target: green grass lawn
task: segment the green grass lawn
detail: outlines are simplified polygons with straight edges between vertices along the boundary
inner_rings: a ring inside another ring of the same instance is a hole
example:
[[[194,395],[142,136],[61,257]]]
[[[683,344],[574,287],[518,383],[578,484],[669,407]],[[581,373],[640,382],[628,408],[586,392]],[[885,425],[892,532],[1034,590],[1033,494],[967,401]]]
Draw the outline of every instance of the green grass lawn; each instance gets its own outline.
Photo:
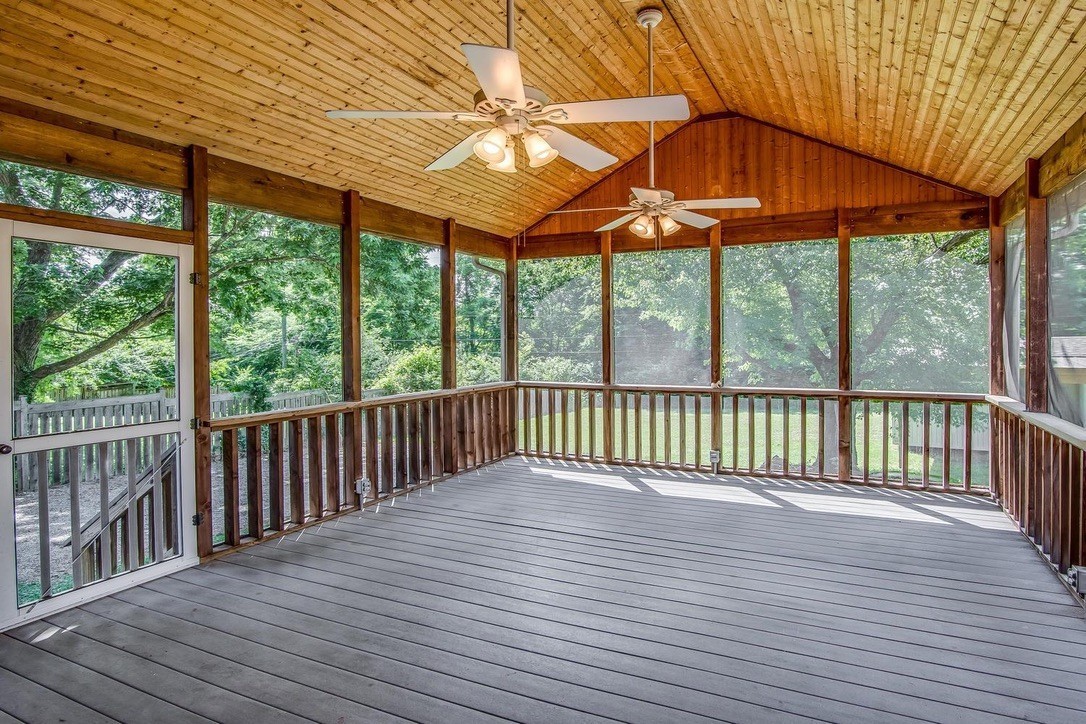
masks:
[[[661,405],[657,407],[653,426],[649,409],[641,409],[640,452],[638,456],[634,409],[628,409],[625,453],[622,444],[623,433],[620,410],[615,410],[613,430],[615,437],[614,454],[617,459],[674,464],[680,462],[680,442],[685,442],[684,463],[695,463],[695,448],[700,446],[699,464],[709,466],[711,426],[706,398],[699,420],[690,408],[681,416],[675,406],[667,416]],[[768,443],[771,470],[782,471],[785,451],[785,412],[779,398],[770,412],[768,438],[766,432],[766,412],[763,405],[756,406],[752,416],[743,402],[736,418],[727,403],[723,414],[721,460],[724,468],[765,470]],[[881,406],[870,410],[869,477],[880,481],[885,464],[889,479],[901,479],[900,406],[891,409],[885,462],[883,458],[883,424]],[[803,458],[809,475],[818,473],[819,441],[817,406],[811,403],[807,411],[806,443],[803,447],[802,414],[798,401],[793,400],[788,415],[788,462],[790,470],[798,472]],[[573,455],[576,441],[575,418],[571,404],[564,429],[560,412],[554,418],[554,441],[550,440],[550,414],[542,414],[538,431],[534,414],[528,421],[528,452],[538,451],[537,432],[541,434],[542,450],[561,453],[564,437],[566,453]],[[828,401],[825,408],[826,430],[824,471],[828,475],[835,475],[837,469],[836,404]],[[862,407],[856,404],[853,411],[853,475],[862,478],[864,458]],[[908,467],[910,480],[921,482],[925,462],[920,440],[913,438],[909,442]],[[972,487],[983,488],[988,486],[987,453],[973,451]],[[927,459],[929,481],[932,486],[942,487],[942,452],[936,449]],[[961,451],[952,451],[949,480],[952,486],[961,486],[964,473]],[[586,404],[581,411],[581,454],[588,455],[590,441],[589,412]],[[596,456],[602,456],[603,412],[597,404],[593,417]],[[976,430],[987,430],[987,417],[976,414],[974,424]],[[670,423],[670,456],[664,446],[665,426]],[[941,409],[932,408],[932,425],[941,420]],[[518,432],[518,446],[524,446],[524,430],[522,426]],[[932,439],[932,447],[941,446],[941,440]],[[753,445],[750,433],[753,418]]]

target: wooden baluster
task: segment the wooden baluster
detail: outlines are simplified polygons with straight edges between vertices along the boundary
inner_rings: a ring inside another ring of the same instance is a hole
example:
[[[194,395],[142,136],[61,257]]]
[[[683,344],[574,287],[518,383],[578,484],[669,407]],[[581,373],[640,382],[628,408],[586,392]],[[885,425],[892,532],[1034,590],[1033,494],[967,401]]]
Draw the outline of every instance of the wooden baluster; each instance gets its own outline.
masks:
[[[72,559],[72,566],[73,588],[77,589],[90,582],[84,575],[82,548],[80,501],[80,485],[69,484],[69,506],[70,544]],[[44,479],[48,481],[48,475],[47,464],[44,452],[39,454],[39,480]],[[69,464],[75,467],[78,463],[78,447],[71,447],[66,450]],[[101,456],[101,445],[99,451],[99,469],[103,470],[105,464]],[[44,490],[49,490],[47,481]]]
[[[519,413],[519,420],[521,428],[522,438],[522,451],[527,455],[530,449],[529,439],[530,423],[530,416],[529,412],[530,400],[529,395],[531,391],[527,388],[518,388],[517,393],[520,402]]]
[[[649,396],[650,402],[648,419],[649,449],[649,462],[654,463],[659,462],[656,449],[657,445],[656,434],[657,417],[658,395],[650,392]]]
[[[870,447],[871,443],[870,426],[870,400],[864,398],[862,407],[863,423],[863,474],[863,482],[867,485],[870,481]]]
[[[548,452],[548,447],[544,446],[543,440],[542,395],[542,388],[535,388],[534,402],[535,424],[535,447],[534,451],[537,456],[542,456]]]
[[[732,462],[731,471],[736,473],[739,469],[739,452],[738,448],[739,440],[739,395],[731,395],[731,419],[732,423],[731,428],[732,433],[731,437],[732,441]]]
[[[236,429],[223,430],[222,441],[224,496],[224,536],[226,545],[232,547],[239,546],[241,539],[239,494],[240,496],[239,480],[238,433]]]
[[[395,461],[396,471],[395,484],[402,490],[406,490],[409,484],[408,467],[408,441],[409,433],[407,423],[407,415],[406,404],[395,405]]]
[[[555,418],[556,410],[554,402],[554,388],[547,388],[546,395],[546,434],[547,443],[551,445],[550,450],[552,456],[558,456],[558,444],[555,433]]]
[[[695,393],[693,396],[694,409],[693,413],[694,429],[694,447],[693,466],[696,470],[701,468],[702,453],[701,434],[702,427],[701,420],[702,398],[701,393]]]
[[[973,403],[967,401],[964,406],[963,441],[963,486],[966,491],[970,491],[972,487],[973,419]],[[994,446],[989,444],[989,460],[992,461],[995,456]],[[991,416],[989,419],[991,425]]]
[[[568,435],[569,431],[568,420],[568,390],[564,389],[559,389],[560,401],[561,427],[561,455],[564,459],[568,457]]]
[[[369,482],[371,499],[379,500],[382,495],[380,467],[380,444],[378,432],[378,412],[376,408],[368,407],[364,413],[364,436],[366,476]]]
[[[782,451],[782,475],[787,477],[790,473],[790,424],[791,398],[787,395],[782,398],[782,438],[783,442]]]
[[[902,402],[901,443],[901,475],[902,485],[907,487],[909,484],[909,423],[909,402]]]
[[[485,425],[485,415],[483,394],[478,393],[474,393],[469,397],[469,401],[472,406],[472,429],[474,437],[474,466],[479,466],[485,461],[485,435],[483,434]]]
[[[49,506],[49,491],[44,461],[46,456],[45,451],[31,454],[40,461],[34,470],[38,508],[39,575],[41,597],[45,598],[50,595],[51,581],[51,544]],[[77,453],[68,457],[78,460],[79,456]],[[78,484],[71,482],[72,488],[78,489]],[[27,462],[32,456],[28,455],[22,459]],[[92,446],[84,446],[88,449]]]
[[[634,445],[634,460],[638,463],[642,462],[642,426],[641,422],[642,414],[642,396],[640,392],[633,392],[633,399]]]
[[[109,511],[109,471],[110,449],[119,450],[119,443],[106,443],[101,443],[99,447],[100,462],[99,467],[99,505],[100,509],[99,524],[100,533],[95,537],[99,542],[99,576],[103,579],[107,579],[112,575],[113,563],[110,553],[113,545],[111,527],[108,523]],[[69,470],[75,471],[75,460],[72,456],[68,456],[68,464]],[[120,468],[114,456],[113,461],[116,466],[113,471],[119,473]],[[224,460],[224,466],[228,465]],[[78,488],[78,484],[72,487]]]
[[[291,523],[297,526],[305,522],[304,472],[303,431],[303,421],[299,419],[289,421],[290,437],[290,444],[288,452],[289,482],[289,493],[291,512]]]
[[[596,456],[596,422],[595,407],[596,392],[593,390],[587,392],[588,406],[588,456],[590,460],[594,460]]]
[[[307,455],[308,483],[309,516],[314,519],[323,518],[324,508],[323,469],[320,418],[315,416],[306,418],[307,434]]]
[[[772,473],[772,423],[773,399],[771,395],[764,396],[764,421],[765,453],[765,472],[767,476]]]
[[[259,539],[263,537],[264,528],[263,519],[263,484],[262,475],[263,469],[261,430],[261,426],[250,426],[245,428],[246,477],[247,487],[247,516],[248,534],[252,537]]]
[[[686,468],[686,394],[679,392],[679,468]]]
[[[754,395],[747,396],[748,404],[747,414],[748,446],[748,472],[753,473],[755,470],[755,415],[756,399]]]
[[[152,466],[151,515],[151,557],[154,562],[159,562],[163,560],[166,547],[166,497],[163,482],[163,435],[154,435],[152,439]]]
[[[882,485],[888,485],[889,481],[889,450],[890,430],[889,425],[890,415],[889,400],[884,400],[882,404]]]
[[[628,404],[626,391],[620,391],[621,400],[620,404],[621,418],[621,461],[624,463],[629,461],[628,450]]]
[[[432,420],[433,400],[426,400],[421,403],[420,412],[421,451],[420,468],[420,482],[425,483],[431,481],[433,477],[432,470],[433,453]]]
[[[818,398],[817,407],[817,423],[818,425],[817,436],[818,478],[825,478],[825,398]]]
[[[807,420],[808,398],[801,396],[798,401],[800,408],[800,477],[807,477]]]
[[[924,401],[923,406],[922,431],[923,435],[922,448],[922,458],[923,462],[922,479],[921,487],[926,490],[929,486],[930,480],[930,439],[931,435],[930,412],[930,402]]]
[[[664,466],[671,466],[672,456],[672,399],[670,393],[663,393],[663,426]]]
[[[574,456],[577,461],[583,459],[582,441],[583,433],[582,409],[583,403],[584,391],[578,389],[573,391],[575,403],[574,408],[574,426],[575,430],[574,449]]]
[[[324,477],[326,510],[330,512],[338,512],[341,506],[340,483],[340,444],[341,440],[338,422],[338,413],[332,413],[324,416]],[[347,485],[353,485],[353,480],[347,480]]]
[[[951,457],[951,424],[952,420],[951,411],[951,406],[949,402],[943,402],[943,431],[942,472],[942,487],[944,491],[950,489]]]
[[[388,495],[394,493],[395,483],[393,464],[393,450],[395,439],[393,428],[393,414],[391,406],[383,404],[380,410],[380,446],[381,464],[379,473],[384,494]]]
[[[272,530],[281,531],[284,527],[284,519],[283,502],[284,494],[282,428],[282,422],[272,422],[268,424],[269,438],[268,442],[269,478],[268,492],[269,498],[269,526]]]

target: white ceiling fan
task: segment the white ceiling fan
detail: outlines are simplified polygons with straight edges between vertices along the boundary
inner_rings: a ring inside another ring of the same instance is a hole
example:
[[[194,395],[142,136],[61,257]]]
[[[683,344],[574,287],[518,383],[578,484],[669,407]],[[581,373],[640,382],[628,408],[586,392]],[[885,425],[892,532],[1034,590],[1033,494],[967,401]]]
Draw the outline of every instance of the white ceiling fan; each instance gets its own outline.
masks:
[[[507,0],[507,48],[464,43],[460,46],[480,84],[473,111],[330,110],[326,112],[329,118],[352,119],[407,119],[446,120],[481,123],[491,126],[488,130],[474,132],[429,165],[425,170],[445,170],[458,166],[473,153],[486,162],[489,169],[512,173],[516,171],[514,138],[520,135],[531,167],[544,166],[559,155],[589,171],[597,171],[618,161],[615,156],[553,125],[566,124],[686,120],[689,116],[689,106],[684,95],[613,99],[552,104],[543,92],[523,84],[518,54],[514,49],[514,0]]]
[[[631,212],[599,228],[596,232],[609,231],[632,221],[630,231],[640,238],[655,239],[675,233],[685,224],[697,228],[707,228],[717,223],[717,219],[695,213],[690,209],[732,209],[761,208],[758,198],[744,197],[691,200],[676,200],[672,192],[655,188],[654,123],[650,119],[648,158],[649,181],[648,188],[632,188],[628,204],[624,206],[556,211],[550,213],[581,213],[613,210]],[[653,52],[652,41],[653,29],[663,20],[662,11],[652,8],[645,8],[638,12],[637,22],[648,31],[648,54],[649,98],[653,97]]]

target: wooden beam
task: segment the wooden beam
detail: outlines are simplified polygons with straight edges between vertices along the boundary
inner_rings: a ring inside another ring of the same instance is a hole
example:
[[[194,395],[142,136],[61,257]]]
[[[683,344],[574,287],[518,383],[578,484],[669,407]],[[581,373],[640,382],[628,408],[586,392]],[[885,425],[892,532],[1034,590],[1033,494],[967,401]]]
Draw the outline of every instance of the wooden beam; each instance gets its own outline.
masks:
[[[519,378],[518,331],[518,270],[517,247],[514,240],[508,245],[509,253],[505,261],[504,292],[504,309],[503,330],[504,338],[503,379],[507,381],[515,381]]]
[[[441,317],[442,381],[442,388],[451,389],[457,387],[456,362],[456,301],[455,297],[457,236],[457,226],[454,219],[450,218],[445,220],[443,227],[443,244],[440,257]]]
[[[989,391],[992,395],[1002,396],[1006,394],[1006,373],[1004,351],[1004,324],[1006,297],[1006,279],[1005,256],[1006,229],[1000,222],[999,198],[991,196],[989,231],[990,248],[989,267],[990,292],[989,347],[990,362]]]
[[[102,219],[63,212],[0,203],[0,217],[20,221],[122,236],[182,244],[193,244],[193,235],[191,231],[183,229],[175,229],[110,219]]]
[[[1026,163],[1025,252],[1027,309],[1026,314],[1026,380],[1025,401],[1028,411],[1048,412],[1048,380],[1047,375],[1049,358],[1048,319],[1048,256],[1047,199],[1041,196],[1039,188],[1039,163],[1037,159],[1028,159]]]
[[[852,233],[848,211],[841,208],[838,213],[837,226],[838,254],[838,390],[848,391],[852,389],[851,328],[851,243]],[[839,396],[837,405],[838,419],[838,479],[842,481],[850,481],[852,472],[851,397]]]
[[[209,198],[216,202],[244,207],[321,224],[339,226],[343,218],[343,193],[339,190],[262,169],[255,166],[230,159],[213,156],[209,157]]]
[[[208,185],[208,156],[206,148],[193,146],[186,150],[188,177],[183,197],[183,225],[193,236],[193,355],[193,388],[194,416],[197,422],[194,437],[194,446],[196,463],[195,480],[196,509],[199,523],[197,527],[197,552],[201,557],[213,553],[212,518],[211,413],[210,349]]]
[[[137,145],[131,142],[107,136],[104,132],[88,133],[89,124],[56,125],[46,120],[58,113],[34,118],[0,111],[0,157],[12,161],[42,166],[66,172],[178,193],[187,187],[189,182],[186,170],[186,153],[183,148],[157,144]],[[13,109],[5,103],[8,111]]]

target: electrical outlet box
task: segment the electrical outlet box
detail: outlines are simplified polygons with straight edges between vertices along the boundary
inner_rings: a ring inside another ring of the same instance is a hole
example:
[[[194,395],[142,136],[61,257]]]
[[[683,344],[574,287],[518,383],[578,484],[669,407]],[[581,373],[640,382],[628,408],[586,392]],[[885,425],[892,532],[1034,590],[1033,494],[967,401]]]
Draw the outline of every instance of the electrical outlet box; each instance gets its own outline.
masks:
[[[709,451],[709,460],[711,464],[718,464],[721,460],[721,454],[720,450],[713,449]]]
[[[1078,566],[1073,566],[1068,575],[1071,582],[1074,588],[1079,595],[1086,596],[1086,567]]]

